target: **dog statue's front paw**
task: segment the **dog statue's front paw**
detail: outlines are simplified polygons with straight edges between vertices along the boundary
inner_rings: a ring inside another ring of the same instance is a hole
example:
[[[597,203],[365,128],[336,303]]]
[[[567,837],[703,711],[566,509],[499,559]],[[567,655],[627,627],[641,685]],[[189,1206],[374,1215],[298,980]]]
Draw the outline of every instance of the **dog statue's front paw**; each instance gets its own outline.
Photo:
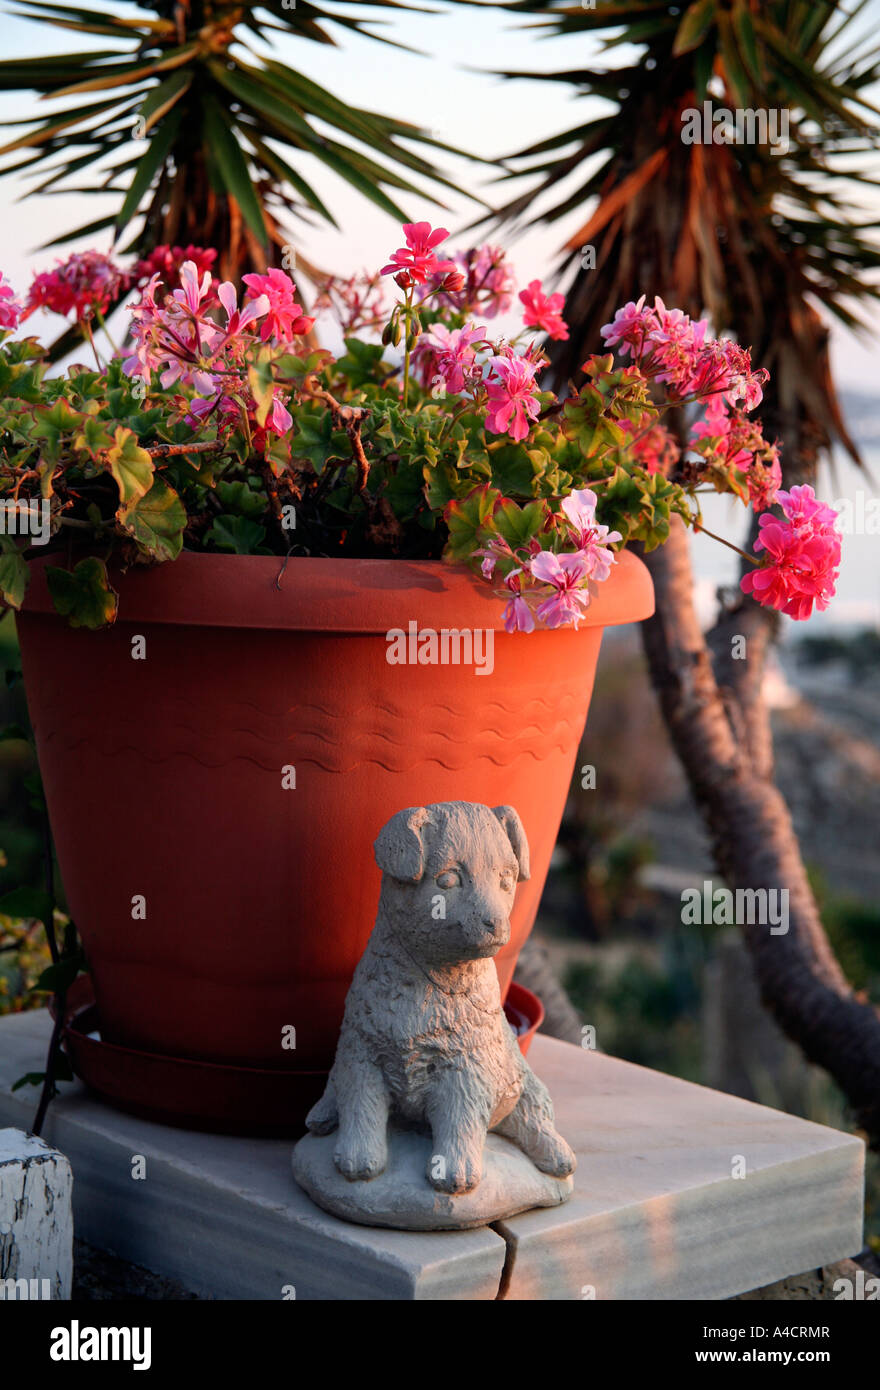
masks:
[[[435,1190],[454,1195],[472,1191],[479,1185],[482,1175],[482,1154],[466,1154],[454,1157],[448,1161],[441,1155],[432,1156],[427,1169],[427,1176]]]
[[[543,1140],[538,1151],[531,1154],[532,1160],[539,1171],[556,1178],[563,1178],[571,1175],[576,1170],[577,1162],[575,1153],[563,1138],[555,1132],[543,1134]]]
[[[387,1160],[387,1151],[376,1148],[370,1149],[363,1147],[339,1145],[334,1152],[334,1162],[338,1172],[348,1181],[362,1181],[374,1178],[384,1171]]]

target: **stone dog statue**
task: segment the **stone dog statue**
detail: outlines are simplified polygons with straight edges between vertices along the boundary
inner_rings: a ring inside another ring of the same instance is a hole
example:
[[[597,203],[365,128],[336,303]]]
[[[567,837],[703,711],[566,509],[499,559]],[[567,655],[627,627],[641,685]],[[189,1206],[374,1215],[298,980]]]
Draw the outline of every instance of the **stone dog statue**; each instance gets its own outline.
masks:
[[[451,802],[401,810],[386,823],[375,842],[375,856],[383,874],[377,920],[350,987],[336,1055],[324,1094],[305,1121],[313,1136],[338,1132],[333,1157],[337,1171],[352,1183],[377,1177],[387,1165],[389,1120],[430,1131],[433,1146],[426,1179],[439,1193],[469,1193],[480,1184],[487,1131],[512,1140],[542,1173],[561,1179],[572,1173],[577,1162],[571,1148],[556,1131],[550,1094],[525,1061],[503,1012],[493,957],[510,938],[509,917],[518,880],[529,878],[527,842],[519,816],[512,807]]]

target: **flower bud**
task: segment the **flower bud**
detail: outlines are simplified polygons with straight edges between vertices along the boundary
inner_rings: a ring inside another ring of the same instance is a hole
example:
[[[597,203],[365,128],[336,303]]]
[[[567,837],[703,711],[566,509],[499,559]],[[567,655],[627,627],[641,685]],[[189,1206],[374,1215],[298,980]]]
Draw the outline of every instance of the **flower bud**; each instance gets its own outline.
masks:
[[[462,271],[454,271],[447,274],[441,284],[440,289],[449,293],[456,293],[461,291],[464,287],[466,283],[466,277]]]

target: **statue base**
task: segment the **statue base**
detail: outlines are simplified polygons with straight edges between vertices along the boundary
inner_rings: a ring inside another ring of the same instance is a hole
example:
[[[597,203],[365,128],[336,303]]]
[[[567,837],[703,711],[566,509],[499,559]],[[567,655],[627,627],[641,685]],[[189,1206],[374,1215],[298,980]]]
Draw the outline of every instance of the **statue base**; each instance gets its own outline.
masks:
[[[319,1207],[342,1219],[362,1225],[421,1231],[474,1229],[537,1207],[555,1207],[568,1199],[574,1188],[573,1178],[557,1179],[542,1173],[514,1144],[490,1132],[484,1146],[482,1179],[474,1191],[453,1195],[435,1190],[426,1176],[433,1152],[429,1136],[388,1125],[388,1161],[384,1172],[372,1179],[349,1181],[338,1172],[333,1161],[336,1133],[325,1136],[306,1135],[293,1150],[293,1174],[298,1184]]]

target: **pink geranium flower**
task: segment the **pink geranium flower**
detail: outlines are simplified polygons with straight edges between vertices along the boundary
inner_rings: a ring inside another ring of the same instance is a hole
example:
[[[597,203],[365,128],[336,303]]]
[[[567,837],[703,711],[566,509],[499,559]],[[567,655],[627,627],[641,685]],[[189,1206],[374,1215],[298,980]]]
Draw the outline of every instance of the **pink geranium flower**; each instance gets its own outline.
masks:
[[[617,310],[612,322],[601,327],[600,334],[605,342],[606,347],[611,348],[621,344],[620,353],[626,355],[632,351],[634,356],[638,356],[649,334],[657,325],[653,311],[644,308],[646,295],[642,295],[637,302],[630,301],[622,308]]]
[[[589,577],[597,582],[604,582],[609,576],[612,564],[616,563],[611,544],[622,540],[621,534],[597,523],[595,519],[597,500],[596,494],[590,489],[581,489],[572,492],[562,500],[561,506],[568,523],[569,541],[584,558]]]
[[[264,295],[268,301],[269,307],[259,335],[263,341],[273,338],[288,344],[295,337],[308,333],[315,322],[315,318],[304,315],[302,308],[296,301],[296,285],[281,269],[272,268],[264,275],[254,273],[242,276],[244,284],[248,287],[248,298],[257,299]]]
[[[537,388],[534,379],[537,368],[535,364],[522,358],[497,356],[491,360],[491,367],[499,379],[490,379],[487,384],[488,398],[488,410],[486,418],[486,429],[494,434],[508,433],[516,442],[527,438],[532,421],[538,417],[540,404],[535,394]]]
[[[458,257],[459,262],[464,264],[468,273],[467,290],[473,294],[473,307],[490,319],[509,310],[515,286],[515,273],[511,264],[506,260],[502,247],[486,244],[470,255],[471,259]]]
[[[521,589],[523,569],[515,569],[507,575],[505,583],[512,596],[505,608],[503,615],[506,632],[511,633],[516,631],[531,632],[535,629],[535,621],[528,603],[522,595]]]
[[[226,336],[230,338],[240,334],[248,325],[270,313],[270,302],[268,294],[261,294],[254,298],[247,299],[242,308],[238,310],[236,289],[231,282],[225,282],[218,287],[218,296],[227,314]]]
[[[530,560],[530,572],[537,581],[552,585],[555,592],[539,605],[536,616],[550,628],[571,625],[576,628],[591,598],[587,584],[590,571],[589,557],[582,552],[558,555],[550,551],[541,551]]]
[[[531,281],[526,289],[520,292],[519,298],[524,307],[523,321],[525,326],[538,328],[546,332],[552,340],[566,340],[569,336],[569,330],[561,316],[564,305],[564,296],[560,293],[549,295],[543,292],[540,280]]]
[[[106,313],[111,303],[127,290],[130,284],[130,277],[108,257],[98,252],[90,252],[72,254],[66,261],[59,260],[54,270],[37,274],[32,284],[22,317],[27,318],[39,306],[63,316],[73,313],[77,320],[84,320],[95,312]]]
[[[425,337],[425,347],[430,349],[436,373],[442,377],[448,392],[459,393],[465,389],[475,369],[476,355],[473,344],[485,339],[486,327],[469,324],[460,329],[450,330],[443,324],[437,323]]]
[[[194,263],[200,276],[206,271],[211,271],[218,254],[215,249],[198,247],[191,244],[183,248],[178,246],[162,245],[158,246],[146,257],[137,262],[132,273],[132,283],[142,283],[151,279],[153,275],[158,274],[166,285],[172,285],[178,281],[181,268],[184,262],[190,261]]]
[[[4,276],[0,273],[0,329],[7,330],[14,330],[18,325],[22,315],[23,308]]]
[[[404,272],[415,283],[424,283],[430,276],[456,270],[454,260],[438,260],[434,249],[450,235],[445,228],[432,229],[428,221],[413,224],[403,224],[403,230],[407,245],[396,250],[392,255],[389,264],[382,268],[381,275]]]
[[[763,563],[741,578],[741,588],[763,605],[783,612],[799,620],[809,618],[814,605],[823,611],[834,594],[841,551],[840,537],[835,528],[837,513],[817,501],[812,488],[805,486],[780,494],[778,499],[786,514],[784,520],[768,515],[759,518],[760,533],[755,542],[754,550],[763,552]]]
[[[838,513],[817,499],[812,487],[808,485],[796,485],[788,491],[779,491],[777,500],[785,515],[799,533],[806,531],[812,534],[817,529],[823,530],[834,527],[837,521]]]

